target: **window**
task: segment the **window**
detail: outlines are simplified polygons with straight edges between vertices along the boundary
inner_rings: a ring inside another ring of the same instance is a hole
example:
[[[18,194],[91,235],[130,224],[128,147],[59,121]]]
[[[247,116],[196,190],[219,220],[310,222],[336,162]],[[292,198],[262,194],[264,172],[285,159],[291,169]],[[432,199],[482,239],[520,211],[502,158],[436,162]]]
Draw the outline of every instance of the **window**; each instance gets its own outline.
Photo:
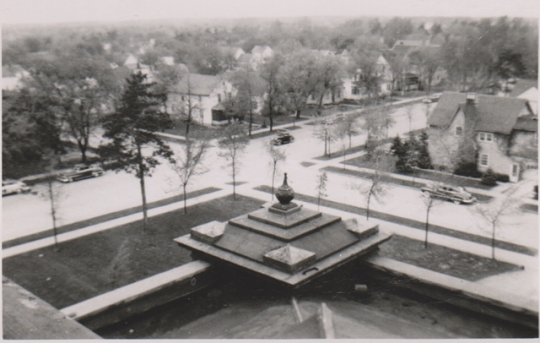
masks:
[[[458,136],[462,136],[463,132],[463,128],[461,126],[457,126],[456,129],[455,133],[457,137]]]
[[[493,140],[493,134],[491,133],[485,133],[481,132],[480,134],[479,132],[479,140],[482,141],[492,142]]]
[[[484,166],[488,166],[488,155],[486,154],[481,154],[480,157],[480,165]]]
[[[359,95],[360,93],[360,91],[358,87],[353,87],[352,92],[353,95]]]

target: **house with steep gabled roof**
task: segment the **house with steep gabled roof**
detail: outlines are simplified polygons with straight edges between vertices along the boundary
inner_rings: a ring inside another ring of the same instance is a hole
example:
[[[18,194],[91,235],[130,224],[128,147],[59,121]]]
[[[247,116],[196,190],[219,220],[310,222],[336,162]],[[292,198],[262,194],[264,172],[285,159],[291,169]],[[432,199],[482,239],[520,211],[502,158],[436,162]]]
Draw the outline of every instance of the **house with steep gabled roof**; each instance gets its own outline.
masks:
[[[174,116],[185,117],[189,115],[188,111],[191,111],[191,119],[203,125],[212,125],[226,120],[223,113],[223,105],[220,105],[225,99],[235,91],[231,83],[220,76],[187,73],[173,88],[168,97],[167,104],[167,110]]]
[[[445,92],[441,96],[435,108],[427,120],[428,127],[429,143],[428,148],[432,163],[436,168],[445,170],[454,171],[460,163],[475,163],[478,171],[483,173],[490,169],[498,174],[508,176],[510,181],[515,182],[519,181],[522,170],[537,168],[538,164],[537,151],[537,119],[526,99],[449,92]]]

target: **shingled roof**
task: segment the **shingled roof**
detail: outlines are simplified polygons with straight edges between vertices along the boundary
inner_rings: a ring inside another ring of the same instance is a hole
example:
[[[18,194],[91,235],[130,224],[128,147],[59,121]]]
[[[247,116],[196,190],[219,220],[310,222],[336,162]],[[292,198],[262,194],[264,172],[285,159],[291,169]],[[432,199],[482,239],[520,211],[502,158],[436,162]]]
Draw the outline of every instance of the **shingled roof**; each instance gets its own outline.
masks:
[[[462,109],[468,119],[475,123],[474,131],[479,131],[506,134],[510,134],[516,123],[519,115],[529,106],[526,100],[522,99],[484,95],[476,95],[476,100],[474,104],[466,104],[468,94],[451,92],[445,92],[441,96],[437,105],[433,112],[428,119],[428,126],[445,127],[449,125],[460,108]]]
[[[516,123],[513,128],[515,130],[524,131],[537,132],[538,130],[538,117],[534,115],[525,115],[527,116],[522,116],[518,118]]]
[[[522,94],[528,90],[532,88],[537,88],[538,90],[538,81],[536,80],[522,79],[518,79],[515,85],[509,95],[511,97],[517,97]]]
[[[175,91],[181,94],[204,95],[210,95],[219,84],[222,80],[220,77],[212,75],[192,74],[187,74],[181,79],[175,87]]]

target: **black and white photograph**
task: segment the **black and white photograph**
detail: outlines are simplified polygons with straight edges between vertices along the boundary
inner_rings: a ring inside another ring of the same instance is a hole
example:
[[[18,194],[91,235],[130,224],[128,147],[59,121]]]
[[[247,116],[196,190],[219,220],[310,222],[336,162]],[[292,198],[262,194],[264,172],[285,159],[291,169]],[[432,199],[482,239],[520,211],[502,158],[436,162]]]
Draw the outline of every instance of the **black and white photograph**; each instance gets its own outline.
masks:
[[[538,31],[540,4],[538,0],[87,0],[0,0],[2,87],[2,339],[7,340],[301,340],[539,339],[538,291]]]

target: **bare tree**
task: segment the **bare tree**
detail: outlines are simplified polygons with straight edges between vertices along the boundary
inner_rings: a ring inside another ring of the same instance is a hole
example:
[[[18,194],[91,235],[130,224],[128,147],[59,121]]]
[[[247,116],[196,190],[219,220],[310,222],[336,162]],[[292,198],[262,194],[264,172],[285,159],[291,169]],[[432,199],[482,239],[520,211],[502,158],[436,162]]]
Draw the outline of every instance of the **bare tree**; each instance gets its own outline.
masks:
[[[441,203],[441,200],[435,197],[431,196],[429,192],[423,190],[422,194],[424,198],[423,199],[423,203],[425,207],[426,211],[425,232],[424,248],[428,248],[428,240],[429,224],[429,220],[430,214],[433,208]],[[433,187],[438,187],[438,184],[434,184]]]
[[[185,117],[186,127],[186,132],[185,130],[186,137],[189,133],[190,126],[193,121],[193,117],[195,112],[201,110],[200,104],[196,102],[192,93],[192,89],[190,76],[189,72],[186,77],[187,87],[187,91],[186,98],[183,102],[180,108],[180,114]]]
[[[184,214],[187,214],[187,200],[186,189],[189,182],[192,177],[206,172],[208,170],[202,166],[202,163],[206,153],[210,145],[208,140],[204,138],[198,139],[191,139],[187,137],[180,154],[177,152],[174,157],[172,163],[172,168],[175,172],[180,180],[183,189],[184,205]]]
[[[406,114],[408,119],[409,125],[409,135],[412,135],[412,126],[413,110],[413,106],[407,106],[406,109]]]
[[[328,180],[326,171],[321,171],[323,172],[320,172],[317,178],[316,188],[317,192],[318,204],[318,211],[320,207],[320,205],[321,197],[325,197],[329,194],[326,193],[326,185]]]
[[[345,163],[345,159],[347,151],[347,137],[349,137],[349,148],[351,147],[350,138],[351,140],[350,134],[351,136],[351,129],[350,122],[346,121],[347,120],[342,120],[336,125],[334,129],[336,137],[340,140],[341,144],[342,153],[343,161],[343,168],[344,170],[346,165]]]
[[[341,130],[347,135],[349,144],[348,143],[348,148],[351,149],[352,147],[352,136],[357,133],[356,132],[357,125],[358,113],[354,112],[352,113],[348,113],[343,115],[342,121],[340,123]]]
[[[273,200],[274,196],[274,190],[275,174],[277,169],[277,165],[280,161],[284,161],[286,159],[286,155],[285,151],[280,149],[272,144],[272,140],[271,140],[267,143],[266,147],[266,151],[271,160],[272,168],[272,192],[271,194]]]
[[[370,164],[371,173],[365,177],[367,184],[360,184],[355,187],[365,199],[366,203],[366,220],[369,220],[370,212],[370,208],[372,197],[379,202],[382,202],[382,197],[386,194],[388,186],[385,182],[385,180],[388,176],[388,172],[391,170],[391,166],[388,160],[384,158],[385,153],[380,150],[376,150],[375,154],[369,164]]]
[[[336,140],[337,136],[336,135],[336,131],[333,125],[329,120],[325,119],[321,119],[316,122],[315,129],[313,133],[315,137],[324,142],[324,156],[331,157],[331,143]]]
[[[222,151],[221,150],[220,156],[225,157],[231,163],[233,183],[233,199],[236,200],[236,194],[235,190],[236,184],[236,176],[239,166],[239,162],[238,160],[241,154],[245,149],[249,142],[249,138],[238,122],[234,122],[224,129],[222,137],[218,141],[218,145]]]
[[[380,116],[380,120],[382,121],[383,126],[385,129],[385,137],[388,138],[389,136],[389,129],[394,126],[396,122],[393,116],[392,117],[391,109],[389,105],[383,103],[383,104],[377,107],[376,110],[377,115]]]
[[[509,214],[515,212],[515,204],[517,203],[515,197],[516,188],[514,188],[509,190],[503,197],[497,198],[486,204],[479,204],[471,209],[479,215],[485,223],[486,223],[490,226],[491,232],[492,259],[495,260],[496,236],[496,229],[500,227],[504,222],[505,217]]]
[[[44,159],[46,174],[47,172],[46,185],[46,191],[40,195],[49,202],[50,213],[53,226],[53,235],[55,247],[55,251],[59,251],[58,238],[58,221],[60,218],[60,207],[63,199],[65,199],[66,195],[62,190],[62,185],[55,180],[55,168],[59,157],[49,152]]]

